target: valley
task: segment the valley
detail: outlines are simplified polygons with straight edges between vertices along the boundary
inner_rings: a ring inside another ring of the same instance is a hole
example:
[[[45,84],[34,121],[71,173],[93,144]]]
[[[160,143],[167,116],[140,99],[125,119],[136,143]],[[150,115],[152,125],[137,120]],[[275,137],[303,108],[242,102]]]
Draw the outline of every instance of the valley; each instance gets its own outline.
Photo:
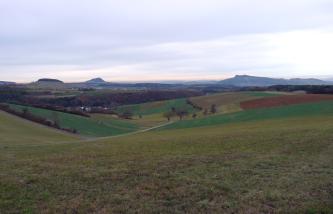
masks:
[[[333,209],[331,201],[333,186],[332,180],[333,148],[333,96],[271,91],[243,91],[239,92],[222,92],[186,98],[157,101],[128,105],[121,105],[98,112],[83,111],[81,116],[76,112],[48,109],[9,102],[10,109],[56,122],[59,126],[68,129],[76,129],[75,134],[36,123],[23,118],[0,111],[0,210],[29,213],[70,212],[86,213],[91,212],[110,212],[121,213],[130,210],[136,210],[141,213],[180,213],[184,212],[199,213],[205,212],[244,213],[271,213],[288,211],[292,213],[317,212],[330,213]],[[126,111],[129,117],[124,117]]]

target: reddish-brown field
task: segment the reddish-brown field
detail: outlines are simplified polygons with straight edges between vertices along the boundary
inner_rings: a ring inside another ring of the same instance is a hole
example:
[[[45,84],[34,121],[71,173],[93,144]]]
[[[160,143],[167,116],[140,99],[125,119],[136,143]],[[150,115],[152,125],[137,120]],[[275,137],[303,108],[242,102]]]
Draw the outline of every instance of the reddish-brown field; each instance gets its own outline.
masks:
[[[241,108],[243,109],[247,109],[266,108],[280,106],[298,104],[304,103],[321,102],[319,101],[333,100],[333,95],[322,95],[310,94],[307,94],[303,95],[294,95],[286,96],[270,97],[253,100],[245,101],[240,103]]]

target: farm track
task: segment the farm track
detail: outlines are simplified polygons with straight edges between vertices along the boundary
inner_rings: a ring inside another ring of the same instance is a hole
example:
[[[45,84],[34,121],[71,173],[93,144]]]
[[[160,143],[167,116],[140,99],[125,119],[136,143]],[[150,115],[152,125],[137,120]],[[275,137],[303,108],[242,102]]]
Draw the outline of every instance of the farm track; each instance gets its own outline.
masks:
[[[81,143],[87,142],[91,142],[99,140],[106,140],[119,137],[123,137],[137,134],[146,132],[163,127],[171,124],[175,122],[173,121],[166,123],[152,127],[146,129],[140,130],[133,132],[118,135],[103,137],[89,138],[84,140],[78,141]]]
[[[33,144],[25,145],[27,144],[4,145],[0,145],[0,149],[2,147],[6,148],[7,147],[18,147],[22,146],[27,147],[37,147],[41,146],[58,145],[66,144],[79,143],[86,143],[98,141],[102,140],[106,140],[120,137],[124,137],[133,135],[146,132],[163,127],[169,125],[170,125],[175,122],[173,121],[166,123],[152,127],[146,129],[140,130],[137,131],[124,134],[117,135],[104,137],[85,138],[82,139],[77,141],[75,140],[71,141],[67,141],[55,143],[39,144]]]

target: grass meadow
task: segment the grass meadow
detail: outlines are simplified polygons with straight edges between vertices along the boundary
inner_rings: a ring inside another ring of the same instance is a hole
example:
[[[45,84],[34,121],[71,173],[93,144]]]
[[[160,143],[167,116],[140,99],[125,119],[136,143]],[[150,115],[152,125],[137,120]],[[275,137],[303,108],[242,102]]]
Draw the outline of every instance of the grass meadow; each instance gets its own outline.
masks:
[[[333,189],[333,116],[310,116],[259,121],[252,121],[235,124],[173,130],[155,131],[88,143],[72,143],[34,146],[24,145],[3,147],[0,151],[0,209],[10,213],[32,213],[36,212],[49,213],[59,212],[82,213],[92,212],[105,213],[129,213],[133,212],[150,213],[213,213],[270,213],[274,212],[289,213],[333,213],[332,195]],[[22,142],[26,141],[24,136],[15,134],[12,138]],[[43,136],[35,136],[36,140]]]
[[[132,123],[128,122],[124,120],[116,120],[111,118],[105,117],[102,119],[99,117],[95,117],[89,118],[77,115],[66,113],[53,111],[45,109],[19,105],[10,104],[11,108],[18,110],[28,109],[30,113],[39,116],[53,120],[56,118],[59,122],[60,126],[64,128],[72,128],[77,130],[80,135],[92,137],[100,137],[117,135],[132,132],[138,130],[139,128],[138,126]]]
[[[122,113],[128,111],[132,112],[135,115],[142,115],[144,116],[156,114],[162,114],[166,112],[171,110],[172,107],[179,109],[186,110],[191,113],[196,112],[196,109],[193,108],[193,106],[189,105],[186,100],[186,99],[182,98],[184,99],[177,99],[162,101],[154,102],[142,103],[144,104],[127,105],[118,107],[116,111],[120,113]]]
[[[80,139],[80,137],[73,135],[37,124],[11,115],[4,112],[0,111],[0,145],[3,146],[24,145],[24,146],[32,144],[45,144],[61,142],[66,142]]]
[[[187,128],[207,126],[223,124],[237,123],[241,122],[267,120],[279,118],[283,118],[302,117],[320,115],[325,116],[325,115],[329,116],[333,115],[333,101],[324,101],[322,102],[316,103],[298,104],[271,108],[257,109],[241,111],[233,113],[225,114],[212,115],[194,120],[189,120],[177,121],[174,123],[161,128],[159,129],[172,129]]]

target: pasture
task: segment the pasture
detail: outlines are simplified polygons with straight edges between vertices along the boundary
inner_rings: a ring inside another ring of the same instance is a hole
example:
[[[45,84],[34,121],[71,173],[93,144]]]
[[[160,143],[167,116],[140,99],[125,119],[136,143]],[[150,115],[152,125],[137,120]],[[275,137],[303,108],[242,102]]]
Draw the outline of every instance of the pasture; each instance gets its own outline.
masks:
[[[174,123],[161,128],[159,129],[170,129],[189,128],[196,127],[217,125],[222,124],[238,123],[252,121],[268,120],[282,118],[304,117],[319,116],[329,116],[333,115],[333,101],[321,101],[323,102],[315,103],[299,104],[287,106],[281,106],[273,108],[254,109],[232,113],[226,114],[222,114],[212,115],[193,120],[188,120],[178,121]]]
[[[117,112],[122,113],[128,111],[132,112],[135,116],[141,115],[145,116],[148,115],[159,114],[163,114],[163,113],[171,110],[171,108],[186,110],[191,113],[195,112],[197,110],[190,105],[186,102],[186,99],[181,98],[183,99],[175,99],[163,101],[151,102],[141,104],[120,106],[116,110]]]
[[[38,108],[26,106],[10,104],[11,108],[18,110],[28,109],[30,113],[39,116],[53,120],[58,120],[61,127],[66,128],[72,128],[77,130],[80,135],[94,137],[102,137],[122,134],[135,131],[139,129],[135,124],[128,122],[124,120],[117,120],[110,118],[106,117],[102,119],[99,117],[95,117],[89,118],[77,115]]]
[[[226,126],[202,127],[175,130],[155,131],[88,143],[75,143],[48,145],[42,145],[38,147],[30,147],[28,143],[19,147],[9,146],[0,150],[0,210],[4,210],[8,213],[61,213],[65,212],[80,213],[96,212],[101,213],[122,213],[134,210],[140,213],[257,213],[287,212],[294,213],[331,213],[333,209],[332,202],[333,178],[333,116],[316,116],[312,117],[288,118],[232,124]],[[21,138],[23,145],[25,138]]]
[[[79,140],[79,137],[60,131],[37,124],[11,115],[4,112],[0,111],[0,149],[3,149],[4,146],[21,145],[21,144],[25,145],[36,144],[47,144],[52,143],[65,142],[75,140]]]

